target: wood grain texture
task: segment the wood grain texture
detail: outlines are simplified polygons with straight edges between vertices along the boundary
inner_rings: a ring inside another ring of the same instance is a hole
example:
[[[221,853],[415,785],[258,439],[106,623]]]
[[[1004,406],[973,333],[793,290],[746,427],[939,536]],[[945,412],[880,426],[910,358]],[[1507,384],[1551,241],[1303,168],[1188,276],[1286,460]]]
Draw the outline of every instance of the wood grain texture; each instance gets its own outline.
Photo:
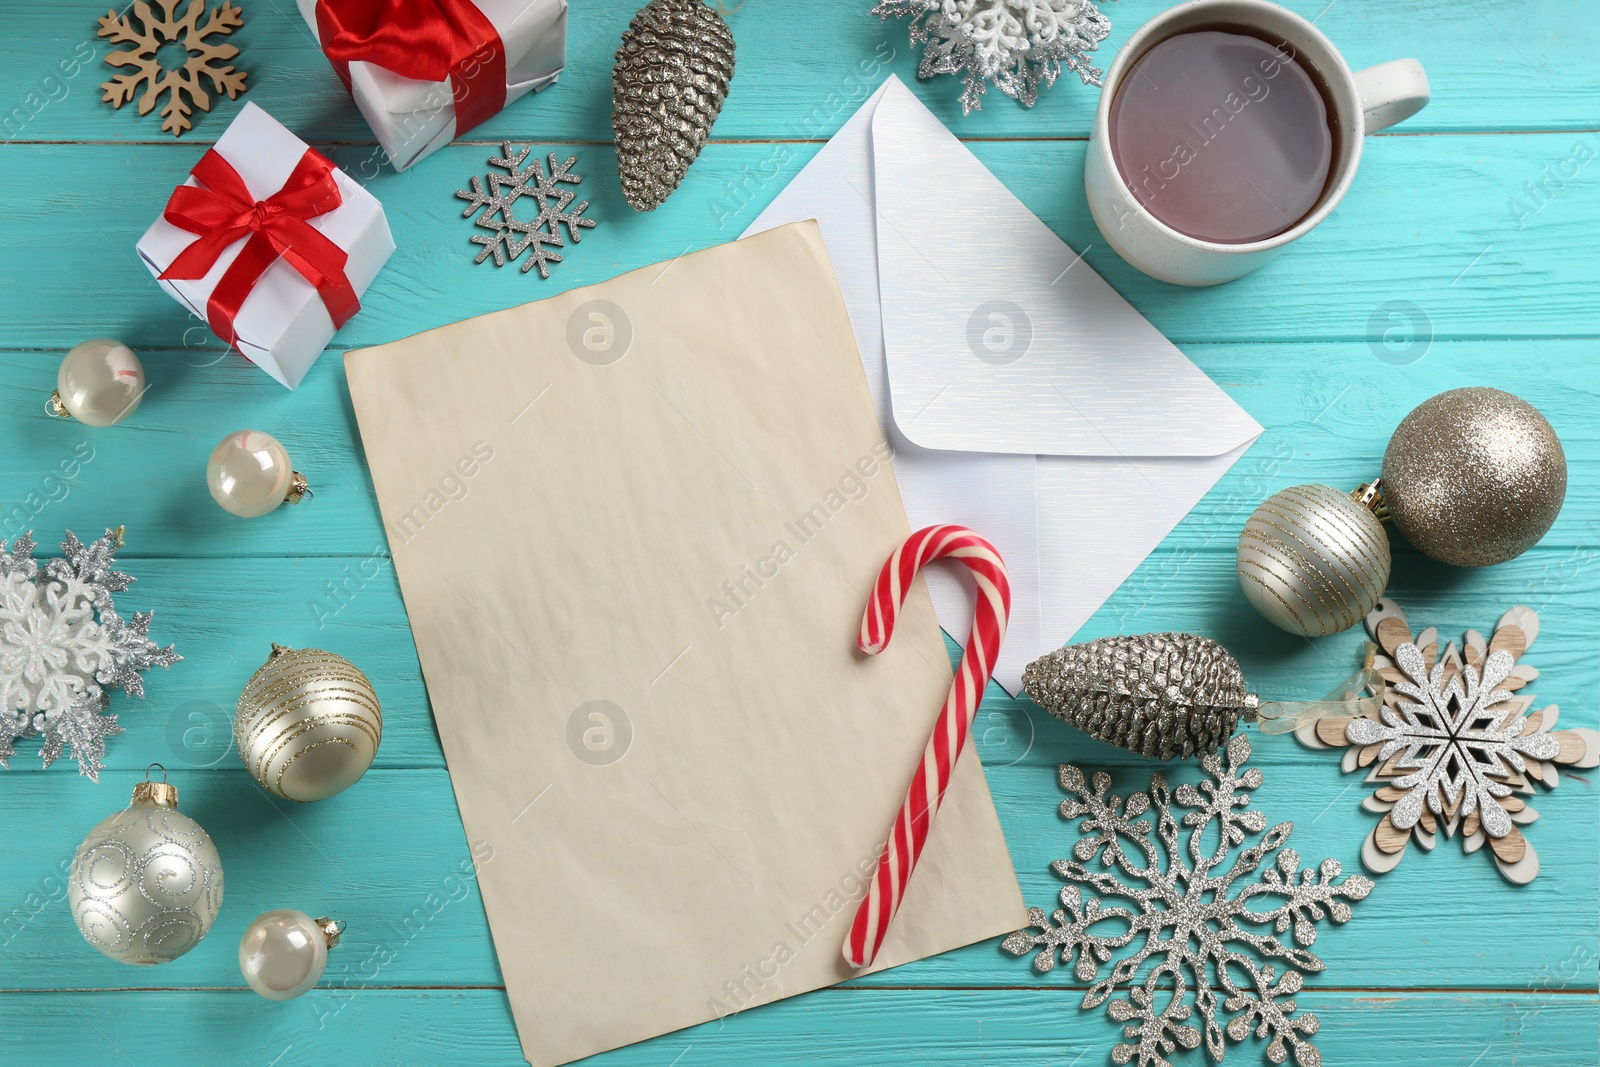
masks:
[[[323,1067],[329,1063],[470,1064],[474,1067],[515,1067],[522,1062],[504,997],[499,990],[315,990],[287,1005],[273,1005],[243,990],[187,993],[66,991],[19,995],[0,1004],[8,1047],[20,1063],[54,1062],[66,1034],[73,1035],[73,1064],[87,1067],[220,1062],[257,1067]],[[665,1067],[669,1065],[796,1067],[823,1062],[879,1067],[913,1063],[959,1067],[979,1063],[1004,1067],[1099,1062],[1121,1031],[1101,1010],[1079,1011],[1080,993],[1062,990],[863,990],[847,987],[815,992],[655,1039],[589,1061],[617,1067]],[[1472,1060],[1521,1067],[1572,1067],[1573,1049],[1596,1044],[1596,999],[1593,995],[1535,995],[1514,1003],[1493,995],[1413,993],[1308,992],[1295,999],[1323,1022],[1316,1043],[1328,1064],[1369,1064],[1375,1046],[1402,1063],[1419,1067],[1463,1067]],[[1261,1063],[1261,1042],[1237,1046],[1227,1062]],[[252,1042],[224,1061],[211,1057],[243,1031]]]
[[[233,950],[249,921],[268,907],[292,906],[345,919],[349,926],[328,975],[357,974],[368,957],[393,954],[375,985],[497,985],[501,982],[448,777],[442,769],[372,770],[362,786],[321,805],[297,805],[264,795],[229,761],[225,769],[176,773],[183,808],[217,840],[227,878],[224,909],[203,948],[157,971],[129,969],[80,947],[58,875],[89,826],[126,803],[125,790],[140,772],[105,772],[105,788],[64,791],[60,778],[47,774],[18,775],[7,791],[19,810],[53,812],[50,820],[24,823],[7,835],[19,860],[0,888],[0,991],[158,986],[233,987],[241,983]],[[1453,845],[1409,856],[1403,877],[1384,876],[1347,927],[1324,927],[1314,948],[1328,967],[1312,984],[1394,990],[1417,985],[1467,989],[1591,989],[1600,949],[1595,929],[1570,922],[1485,921],[1510,891],[1486,854],[1466,856]],[[1030,716],[1036,735],[1034,757],[1004,767],[987,751],[990,785],[1028,905],[1052,909],[1062,883],[1049,870],[1050,861],[1070,856],[1077,830],[1057,817],[1056,758],[1112,771],[1119,792],[1147,788],[1151,767],[1087,739],[1020,703],[1009,709],[993,693],[974,728],[981,748],[1005,750],[996,740],[1007,729],[1026,731],[1015,716]],[[1340,780],[1338,754],[1290,753],[1291,739],[1269,738],[1257,744],[1267,781],[1253,801],[1272,821],[1296,824],[1290,843],[1308,866],[1330,856],[1357,873],[1361,840],[1378,818],[1360,809],[1361,781]],[[1517,905],[1539,915],[1584,915],[1597,911],[1593,869],[1600,812],[1584,779],[1572,778],[1538,803],[1542,817],[1527,833],[1543,859],[1539,879],[1516,892]],[[1027,961],[1004,954],[992,941],[856,980],[858,985],[1024,987],[1038,982]],[[685,832],[682,847],[703,851],[707,879],[737,878],[699,838]],[[1197,782],[1195,768],[1181,767],[1168,780]],[[648,872],[641,872],[641,915],[648,913]],[[742,813],[740,828],[758,829],[759,813]],[[1572,958],[1588,961],[1584,969],[1561,971],[1557,965]],[[850,917],[842,911],[834,919],[840,944]],[[1441,907],[1440,901],[1478,901],[1477,907]],[[1051,980],[1074,984],[1067,969]],[[634,744],[651,743],[642,730]]]
[[[1422,61],[1431,79],[1433,102],[1397,134],[1454,131],[1594,130],[1600,127],[1600,73],[1593,62],[1600,34],[1586,0],[1506,0],[1442,5],[1291,0],[1286,7],[1315,20],[1355,68],[1412,55]],[[737,66],[729,98],[714,132],[722,140],[827,137],[887,71],[914,82],[920,51],[910,45],[905,24],[873,17],[869,0],[815,0],[802,12],[774,0],[723,0],[737,44]],[[19,140],[161,140],[160,120],[109,115],[96,86],[108,76],[94,32],[100,5],[76,1],[9,10],[7,39],[0,43],[0,137]],[[247,95],[311,140],[374,144],[290,0],[258,0],[244,6],[246,24],[229,39],[242,50],[237,64],[251,72]],[[474,141],[537,134],[546,140],[610,141],[610,69],[622,32],[638,5],[634,0],[597,0],[572,8],[567,63],[559,84],[470,131]],[[963,118],[958,102],[960,81],[948,76],[929,80],[918,93],[961,137],[1088,137],[1097,93],[1069,75],[1028,111],[991,89],[980,111]],[[1114,28],[1096,57],[1104,69],[1133,30],[1168,5],[1161,0],[1121,0],[1102,5]],[[232,111],[226,104],[197,119],[184,144],[216,140]],[[94,59],[69,78],[58,65],[90,53]]]
[[[112,516],[129,528],[123,558],[302,555],[356,557],[330,566],[305,595],[362,588],[375,567],[360,560],[388,553],[350,408],[338,351],[317,361],[300,390],[286,392],[234,352],[144,350],[150,388],[139,410],[110,432],[48,417],[43,406],[55,382],[60,350],[0,353],[0,418],[7,446],[0,450],[0,539],[35,527],[42,544],[51,545],[63,527],[90,533]],[[1505,382],[1545,413],[1564,442],[1570,470],[1567,505],[1536,551],[1481,575],[1519,574],[1539,590],[1573,567],[1583,568],[1600,536],[1600,426],[1592,416],[1600,402],[1600,341],[1509,341],[1435,342],[1419,362],[1399,368],[1382,361],[1367,343],[1183,344],[1184,350],[1266,428],[1261,438],[1169,537],[1169,548],[1232,550],[1244,522],[1259,503],[1287,485],[1317,481],[1347,490],[1378,475],[1388,437],[1407,411],[1444,388]],[[255,520],[240,520],[212,506],[202,476],[210,449],[230,431],[247,426],[277,435],[314,487],[315,499]],[[483,439],[491,445],[524,401],[495,397],[487,389]],[[1396,537],[1397,574],[1460,575],[1464,572],[1430,562]],[[145,304],[159,312],[169,301],[152,289]],[[162,477],[129,478],[130,462]],[[78,331],[118,332],[93,322]]]
[[[1147,279],[1116,257],[1093,225],[1081,181],[1085,143],[1074,141],[983,142],[971,146],[976,156],[1175,342],[1381,340],[1389,330],[1420,330],[1433,340],[1595,336],[1594,302],[1600,271],[1586,236],[1600,227],[1600,197],[1592,196],[1599,161],[1534,214],[1520,216],[1508,206],[1545,165],[1567,158],[1574,134],[1530,134],[1504,140],[1460,135],[1372,139],[1353,188],[1329,220],[1264,269],[1226,286],[1192,290]],[[336,337],[335,348],[379,344],[465,317],[544,297],[736,237],[819,148],[811,144],[714,144],[707,147],[674,197],[650,215],[636,215],[621,201],[611,148],[547,142],[549,151],[576,155],[596,226],[549,280],[473,262],[472,229],[455,197],[495,150],[481,145],[449,145],[403,174],[380,171],[370,148],[339,147],[332,156],[382,201],[399,249],[363,297],[363,309]],[[7,227],[9,255],[0,261],[0,287],[23,288],[47,265],[61,301],[93,305],[99,322],[137,350],[221,347],[198,318],[161,294],[133,247],[195,160],[199,146],[18,144],[0,154],[0,215]],[[55,349],[81,340],[53,302],[17,300],[0,309],[0,330],[10,347],[26,342]],[[96,198],[84,198],[69,174],[97,171]],[[1416,354],[1392,334],[1400,359]],[[96,205],[102,198],[126,208],[108,213]],[[1004,254],[1005,234],[994,233],[997,254]],[[985,205],[967,206],[981,220]],[[1589,146],[1600,157],[1600,133]]]
[[[733,238],[890,72],[899,74],[1008,186],[1266,427],[1261,439],[1077,636],[1173,629],[1200,631],[1225,644],[1266,699],[1313,699],[1350,673],[1362,655],[1358,631],[1310,643],[1265,626],[1237,592],[1232,549],[1245,518],[1272,491],[1310,480],[1348,489],[1376,474],[1389,433],[1410,407],[1447,387],[1493,383],[1521,394],[1549,416],[1568,450],[1568,503],[1546,540],[1517,561],[1471,573],[1435,564],[1396,538],[1393,594],[1416,627],[1487,631],[1512,603],[1539,611],[1534,707],[1559,703],[1562,726],[1600,726],[1594,638],[1600,626],[1600,362],[1597,164],[1572,160],[1600,150],[1600,28],[1585,0],[1383,4],[1294,0],[1358,66],[1411,55],[1428,68],[1435,99],[1416,119],[1369,141],[1354,190],[1327,224],[1258,274],[1209,291],[1152,282],[1119,262],[1089,220],[1080,173],[1097,91],[1063,81],[1029,112],[991,91],[981,113],[960,117],[954,78],[918,82],[904,25],[873,18],[869,0],[824,0],[808,5],[723,0],[740,49],[736,77],[713,142],[662,210],[637,216],[621,202],[609,140],[609,59],[638,0],[574,5],[568,69],[558,86],[525,100],[402,176],[380,166],[373,139],[286,0],[255,0],[235,37],[251,87],[239,102],[219,101],[180,142],[100,102],[99,5],[76,1],[7,10],[0,72],[0,539],[34,528],[47,556],[62,531],[128,526],[126,607],[156,611],[154,634],[187,658],[149,678],[146,701],[116,698],[123,725],[98,788],[64,764],[43,772],[29,743],[0,777],[9,820],[0,851],[0,1063],[516,1064],[522,1061],[344,385],[338,353],[576,287]],[[1321,1016],[1324,1063],[1561,1065],[1593,1062],[1599,1035],[1600,789],[1581,771],[1536,800],[1542,818],[1524,830],[1543,860],[1534,885],[1508,887],[1486,854],[1419,850],[1314,946],[1328,966],[1298,999]],[[299,391],[284,392],[160,292],[132,248],[195,158],[248,99],[324,149],[383,200],[400,249]],[[1080,1011],[1081,987],[1066,969],[1042,978],[989,942],[600,1057],[605,1065],[1103,1063],[1118,1031],[1101,1010]],[[218,927],[194,953],[160,970],[120,968],[81,943],[65,904],[62,865],[92,823],[121,806],[149,761],[164,761],[225,857],[228,890]],[[244,775],[229,739],[236,696],[274,641],[339,651],[371,676],[385,706],[385,738],[371,773],[345,795],[308,807],[269,798]],[[1068,853],[1076,831],[1058,815],[1057,763],[1111,768],[1120,791],[1145,786],[1153,765],[1097,743],[992,686],[973,729],[1028,904],[1050,908],[1060,884],[1047,865]],[[503,136],[576,156],[596,228],[547,282],[473,263],[455,198]],[[1375,816],[1361,809],[1362,780],[1284,737],[1251,737],[1266,780],[1252,804],[1295,827],[1292,843],[1306,863],[1331,855],[1352,871]],[[270,1004],[243,990],[233,946],[258,911],[285,905],[335,913],[351,926],[322,987],[291,1005]],[[248,523],[220,512],[203,489],[203,463],[218,438],[246,425],[278,435],[318,491],[315,500]],[[116,336],[141,350],[153,388],[126,424],[100,432],[43,414],[62,350],[88,336]],[[1102,61],[1167,0],[1119,0]],[[515,414],[485,383],[485,441]],[[659,921],[642,878],[635,921]],[[566,709],[533,709],[535,730]]]

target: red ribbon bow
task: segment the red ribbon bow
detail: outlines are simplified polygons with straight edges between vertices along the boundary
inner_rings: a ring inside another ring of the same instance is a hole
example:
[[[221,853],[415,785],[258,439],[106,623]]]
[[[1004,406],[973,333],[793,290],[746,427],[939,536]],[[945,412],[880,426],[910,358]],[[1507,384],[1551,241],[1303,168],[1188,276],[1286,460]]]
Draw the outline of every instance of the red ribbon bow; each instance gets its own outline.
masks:
[[[504,108],[506,96],[506,58],[504,44],[493,24],[470,0],[318,0],[316,7],[318,34],[323,50],[348,90],[351,84],[349,65],[353,60],[372,63],[405,78],[428,82],[451,81],[456,108],[455,135],[459,136]]]
[[[308,148],[280,190],[264,201],[254,201],[238,172],[216,150],[208,150],[191,172],[200,186],[180,186],[174,191],[164,212],[165,221],[198,236],[159,277],[189,280],[205,277],[225,249],[247,234],[251,236],[231,265],[224,272],[207,303],[208,324],[217,335],[237,347],[234,319],[261,275],[281,257],[316,288],[337,329],[360,309],[358,297],[344,272],[347,253],[305,220],[333,211],[344,202],[333,176],[334,164],[318,152]]]

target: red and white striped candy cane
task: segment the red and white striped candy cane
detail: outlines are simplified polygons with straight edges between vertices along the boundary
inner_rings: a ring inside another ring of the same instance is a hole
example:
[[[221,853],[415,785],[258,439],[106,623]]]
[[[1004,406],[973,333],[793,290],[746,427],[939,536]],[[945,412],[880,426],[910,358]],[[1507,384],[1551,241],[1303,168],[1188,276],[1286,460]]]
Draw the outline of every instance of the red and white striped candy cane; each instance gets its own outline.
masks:
[[[875,959],[928,836],[934,813],[938,810],[998,657],[1009,614],[1010,588],[1004,560],[988,540],[959,525],[938,525],[913,533],[892,555],[881,570],[863,617],[858,643],[863,652],[876,655],[888,645],[899,610],[918,571],[929,562],[950,556],[969,567],[976,580],[978,595],[974,622],[956,677],[890,833],[869,890],[856,915],[842,953],[852,967],[866,967]]]

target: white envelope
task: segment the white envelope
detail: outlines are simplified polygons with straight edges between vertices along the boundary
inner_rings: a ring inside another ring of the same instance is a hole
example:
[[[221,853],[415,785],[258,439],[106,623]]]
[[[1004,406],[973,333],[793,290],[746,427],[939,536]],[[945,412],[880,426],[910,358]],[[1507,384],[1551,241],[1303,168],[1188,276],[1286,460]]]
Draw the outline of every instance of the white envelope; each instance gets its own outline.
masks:
[[[798,219],[817,218],[844,292],[880,419],[896,453],[896,468],[911,526],[957,521],[992,539],[1006,560],[1013,584],[1013,616],[994,678],[1015,693],[1025,664],[1046,649],[1067,642],[1258,437],[1262,428],[1015,197],[892,75],[745,232],[754,233]],[[959,638],[970,626],[973,598],[958,578],[928,572],[941,625]]]

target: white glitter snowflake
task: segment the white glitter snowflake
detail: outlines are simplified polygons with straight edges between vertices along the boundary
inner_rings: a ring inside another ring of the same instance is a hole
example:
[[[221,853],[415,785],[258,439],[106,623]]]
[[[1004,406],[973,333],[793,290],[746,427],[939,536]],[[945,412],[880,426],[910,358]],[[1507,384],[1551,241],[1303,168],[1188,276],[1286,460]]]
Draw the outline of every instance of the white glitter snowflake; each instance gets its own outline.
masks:
[[[41,757],[46,768],[69,748],[82,773],[97,782],[108,737],[122,732],[115,715],[104,713],[109,704],[108,689],[119,688],[130,695],[143,696],[141,671],[157,666],[165,667],[181,659],[170,646],[162,649],[147,638],[152,614],[140,613],[125,621],[116,611],[112,594],[124,591],[134,579],[113,569],[113,552],[122,544],[120,528],[86,547],[69,531],[60,545],[64,556],[41,565],[32,558],[35,545],[30,533],[17,538],[9,548],[0,540],[0,767],[8,767],[16,740],[42,735]]]
[[[1308,1040],[1320,1027],[1314,1014],[1293,1015],[1305,973],[1322,971],[1324,962],[1309,951],[1323,917],[1342,924],[1352,916],[1347,902],[1366,897],[1374,883],[1358,874],[1336,882],[1343,870],[1337,860],[1325,859],[1317,869],[1301,870],[1297,852],[1285,846],[1293,823],[1278,823],[1228,863],[1231,850],[1267,827],[1261,811],[1244,811],[1264,777],[1259,769],[1240,770],[1251,753],[1247,737],[1238,734],[1227,744],[1227,769],[1215,753],[1202,759],[1202,767],[1214,780],[1170,790],[1162,774],[1153,774],[1149,792],[1107,797],[1111,776],[1096,771],[1090,788],[1077,766],[1060,766],[1060,785],[1071,795],[1059,809],[1068,820],[1086,815],[1072,860],[1055,860],[1051,869],[1069,883],[1060,890],[1061,908],[1047,917],[1042,909],[1029,908],[1030,927],[1006,937],[1002,947],[1018,956],[1039,948],[1032,964],[1041,974],[1076,958],[1076,977],[1092,984],[1081,1005],[1094,1008],[1126,985],[1129,999],[1110,1001],[1107,1014],[1122,1024],[1127,1041],[1111,1048],[1112,1062],[1143,1067],[1170,1067],[1168,1055],[1204,1043],[1213,1061],[1222,1061],[1227,1039],[1271,1038],[1265,1057],[1282,1064],[1291,1051],[1299,1067],[1320,1065],[1320,1054]],[[1117,949],[1135,944],[1138,950],[1115,963],[1107,978],[1098,974]],[[1255,882],[1243,883],[1274,853],[1275,863]],[[1096,859],[1121,874],[1094,872],[1084,865]],[[1173,803],[1181,809],[1188,840],[1182,842]],[[1218,1000],[1231,1017],[1225,1028],[1217,1022]],[[1285,960],[1283,974],[1256,958]],[[1275,937],[1292,929],[1296,948]],[[1151,957],[1156,959],[1141,982],[1136,975]],[[1186,1022],[1198,1011],[1205,1031]],[[1208,834],[1216,839],[1215,851],[1204,850]],[[1085,896],[1079,885],[1090,886],[1099,896]]]
[[[525,171],[521,168],[531,151],[531,145],[515,153],[511,142],[504,142],[502,156],[489,158],[489,165],[505,169],[509,174],[489,173],[487,190],[481,176],[472,176],[470,189],[456,191],[456,196],[469,202],[462,214],[464,218],[482,210],[474,224],[492,232],[472,235],[471,242],[483,246],[473,262],[481,263],[492,254],[497,268],[529,251],[530,257],[522,266],[523,273],[537,267],[542,278],[549,278],[549,264],[562,262],[563,256],[554,250],[563,247],[566,240],[579,244],[582,229],[595,227],[596,221],[582,215],[589,201],[571,207],[576,194],[562,186],[580,184],[582,177],[569,172],[577,159],[574,155],[558,165],[554,152],[548,156],[548,174],[536,159]],[[524,195],[531,197],[537,207],[535,217],[526,221],[517,218],[513,207]]]
[[[1109,34],[1110,22],[1090,0],[882,0],[872,9],[881,19],[911,17],[910,36],[913,43],[927,43],[917,72],[920,79],[944,73],[963,75],[965,88],[960,98],[964,114],[980,108],[987,81],[993,81],[997,89],[1030,108],[1036,102],[1039,86],[1053,86],[1063,66],[1087,84],[1099,85],[1103,72],[1087,58]]]

